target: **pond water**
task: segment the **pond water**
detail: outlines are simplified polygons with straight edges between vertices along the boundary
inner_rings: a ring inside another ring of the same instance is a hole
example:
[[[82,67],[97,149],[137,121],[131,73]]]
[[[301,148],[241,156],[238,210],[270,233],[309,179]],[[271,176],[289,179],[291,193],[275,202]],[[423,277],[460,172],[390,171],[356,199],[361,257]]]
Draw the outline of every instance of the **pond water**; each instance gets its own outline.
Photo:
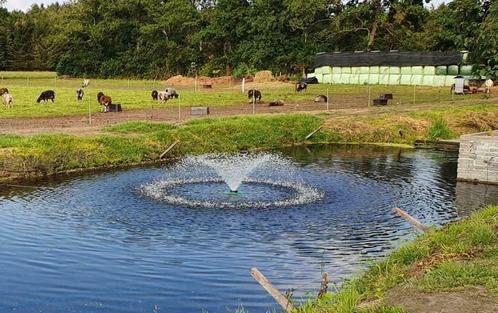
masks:
[[[294,296],[300,301],[319,289],[321,270],[327,271],[332,281],[338,282],[353,275],[417,234],[407,223],[392,213],[393,207],[400,207],[427,224],[442,225],[467,214],[474,208],[498,198],[498,188],[456,183],[456,154],[422,150],[357,146],[313,146],[288,149],[274,152],[289,163],[293,173],[286,178],[291,184],[284,186],[241,182],[241,202],[247,197],[254,201],[270,197],[290,197],[292,180],[316,190],[321,195],[306,201],[277,206],[202,206],[203,201],[209,201],[208,192],[220,199],[233,199],[226,195],[224,185],[217,181],[174,186],[170,191],[201,201],[195,206],[175,204],[145,195],[140,188],[163,177],[171,171],[169,166],[128,169],[54,180],[34,185],[30,188],[3,188],[0,192],[0,312],[173,312],[178,313],[207,312],[234,312],[239,305],[252,312],[265,312],[275,308],[274,302],[249,274],[250,267],[257,267],[281,290],[294,289]],[[194,197],[189,191],[195,187]]]

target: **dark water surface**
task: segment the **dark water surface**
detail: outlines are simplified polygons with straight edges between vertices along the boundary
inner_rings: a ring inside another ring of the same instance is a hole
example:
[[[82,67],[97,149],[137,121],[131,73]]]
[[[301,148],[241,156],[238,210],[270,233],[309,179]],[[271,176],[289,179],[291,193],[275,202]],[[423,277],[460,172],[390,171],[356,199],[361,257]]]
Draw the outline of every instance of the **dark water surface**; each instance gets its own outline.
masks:
[[[275,306],[273,301],[250,276],[249,269],[256,266],[281,290],[294,288],[298,300],[319,287],[320,273],[322,266],[335,282],[351,276],[415,235],[407,223],[393,215],[392,208],[401,207],[425,223],[441,225],[467,214],[475,207],[498,199],[498,188],[456,183],[456,155],[430,151],[351,146],[317,146],[291,149],[280,152],[292,158],[298,168],[300,178],[323,193],[323,198],[314,203],[292,207],[230,209],[175,207],[146,197],[138,192],[138,187],[161,177],[168,168],[141,168],[81,176],[38,184],[35,188],[3,189],[0,193],[0,312],[170,312],[174,313],[213,312],[233,312],[240,304],[251,312],[264,312]],[[217,183],[209,187],[214,193],[221,188]],[[178,193],[188,194],[188,190],[179,186]],[[252,194],[262,196],[255,186]]]

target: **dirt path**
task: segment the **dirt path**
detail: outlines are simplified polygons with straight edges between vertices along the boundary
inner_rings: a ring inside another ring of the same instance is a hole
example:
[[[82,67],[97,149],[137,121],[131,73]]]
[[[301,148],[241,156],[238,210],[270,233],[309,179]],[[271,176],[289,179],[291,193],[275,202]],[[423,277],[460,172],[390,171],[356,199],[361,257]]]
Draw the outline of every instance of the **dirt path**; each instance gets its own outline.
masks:
[[[75,116],[36,118],[22,118],[0,119],[0,133],[21,134],[25,135],[43,133],[61,133],[85,136],[99,134],[103,127],[122,122],[137,120],[176,122],[179,120],[178,108],[158,108],[143,110],[133,110],[117,113],[100,113],[92,115],[90,124],[87,116]],[[401,106],[371,107],[356,107],[337,109],[332,108],[328,112],[331,116],[338,117],[357,115],[378,115],[390,113],[403,113],[427,109],[455,107],[476,103],[475,99],[467,101],[450,102],[435,104],[420,104],[412,106],[405,105]],[[275,114],[305,112],[326,113],[326,104],[310,104],[291,104],[280,107],[269,107],[265,104],[256,104],[255,113],[260,114]],[[210,108],[210,117],[245,115],[251,115],[253,111],[251,104],[249,104]],[[190,108],[182,108],[180,120],[184,121],[195,118],[206,118],[190,115]],[[498,99],[480,100],[479,103],[487,103],[498,104]]]
[[[435,313],[494,313],[498,312],[498,300],[495,295],[488,292],[482,287],[468,287],[461,291],[424,293],[414,288],[396,288],[388,293],[385,302],[390,305],[403,306],[408,313],[426,313],[430,312]]]

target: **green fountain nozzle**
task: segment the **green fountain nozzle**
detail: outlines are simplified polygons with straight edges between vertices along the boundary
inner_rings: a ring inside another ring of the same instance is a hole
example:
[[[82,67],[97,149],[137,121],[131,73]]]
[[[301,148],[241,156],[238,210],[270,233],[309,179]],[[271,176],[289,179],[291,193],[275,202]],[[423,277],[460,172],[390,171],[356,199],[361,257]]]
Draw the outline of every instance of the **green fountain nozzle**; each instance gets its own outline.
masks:
[[[232,194],[238,194],[239,191],[237,190],[230,190],[229,193]]]

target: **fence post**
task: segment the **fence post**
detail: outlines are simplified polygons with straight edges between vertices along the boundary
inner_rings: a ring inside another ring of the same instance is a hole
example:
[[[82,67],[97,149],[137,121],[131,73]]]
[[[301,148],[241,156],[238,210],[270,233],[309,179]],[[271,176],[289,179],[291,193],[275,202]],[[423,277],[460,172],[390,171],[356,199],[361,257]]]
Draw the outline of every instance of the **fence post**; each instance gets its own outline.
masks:
[[[252,104],[253,110],[253,114],[255,114],[255,94],[253,91]]]
[[[87,97],[88,101],[88,120],[90,126],[92,124],[91,113],[91,106],[90,97]]]
[[[181,102],[180,98],[181,99],[180,95],[178,95],[178,121],[180,124],[181,120]]]
[[[416,101],[416,85],[414,85],[413,92],[413,105],[415,105]]]
[[[245,93],[245,78],[242,78],[242,83],[241,87],[242,89],[242,93]]]
[[[329,89],[327,86],[327,111],[329,111]]]
[[[368,89],[368,102],[367,107],[370,107],[371,99],[371,87],[369,84]]]

